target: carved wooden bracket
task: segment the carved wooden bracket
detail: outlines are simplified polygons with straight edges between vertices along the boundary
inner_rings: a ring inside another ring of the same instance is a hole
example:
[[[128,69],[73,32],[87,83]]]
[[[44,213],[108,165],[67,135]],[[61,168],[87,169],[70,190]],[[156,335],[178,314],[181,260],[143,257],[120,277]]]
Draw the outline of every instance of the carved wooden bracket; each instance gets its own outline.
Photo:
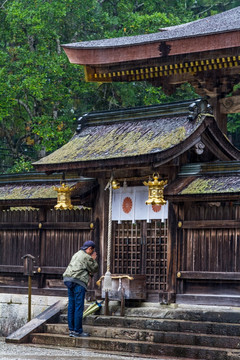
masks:
[[[220,112],[224,114],[236,113],[240,112],[240,95],[236,95],[238,96],[233,96],[224,98],[220,100]]]

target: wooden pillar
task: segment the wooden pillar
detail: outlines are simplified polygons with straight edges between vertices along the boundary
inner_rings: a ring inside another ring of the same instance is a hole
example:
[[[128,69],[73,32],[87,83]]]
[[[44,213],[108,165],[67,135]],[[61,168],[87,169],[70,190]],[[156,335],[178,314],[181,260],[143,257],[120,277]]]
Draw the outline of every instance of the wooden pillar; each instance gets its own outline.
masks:
[[[208,100],[208,101],[211,106],[213,110],[213,114],[219,127],[224,134],[227,134],[227,114],[222,112],[221,111],[221,104],[220,100],[216,97],[217,98],[212,98]]]
[[[169,225],[168,234],[167,259],[167,284],[168,302],[175,302],[176,292],[176,283],[177,261],[177,226],[178,216],[177,218],[178,211],[178,207],[177,205],[170,202],[169,205],[169,212],[168,219],[169,217],[168,227]]]
[[[93,221],[97,224],[97,228],[94,232],[94,239],[97,244],[98,242],[98,248],[99,252],[98,257],[99,268],[99,272],[101,275],[105,273],[106,269],[107,245],[107,230],[108,220],[107,222],[108,216],[108,191],[104,190],[107,183],[107,179],[98,179],[99,187],[97,195],[94,206],[93,217]]]
[[[41,269],[44,264],[45,264],[44,253],[44,245],[45,239],[43,235],[42,227],[42,223],[46,221],[47,212],[47,208],[43,207],[42,206],[39,210],[39,219],[38,217],[39,225],[39,229],[38,234],[39,234],[38,238],[39,244],[39,253],[37,261],[38,271],[38,288],[43,288],[45,284],[45,277],[43,273],[42,275]]]

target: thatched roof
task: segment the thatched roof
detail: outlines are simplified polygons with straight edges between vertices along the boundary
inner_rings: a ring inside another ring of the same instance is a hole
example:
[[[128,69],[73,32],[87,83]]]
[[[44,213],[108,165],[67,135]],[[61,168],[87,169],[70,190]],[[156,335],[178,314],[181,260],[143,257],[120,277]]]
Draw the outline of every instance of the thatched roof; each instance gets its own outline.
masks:
[[[73,189],[71,194],[74,202],[77,204],[83,203],[85,198],[93,191],[96,186],[96,181],[92,178],[81,178],[76,174],[67,175],[64,181],[61,174],[57,174],[47,175],[43,173],[31,173],[19,174],[2,175],[0,177],[0,206],[12,206],[17,205],[38,206],[55,205],[57,196],[57,193],[54,187],[60,187],[61,182],[65,182],[69,187]]]
[[[177,179],[166,188],[165,195],[171,198],[172,197],[176,198],[180,201],[182,199],[203,198],[201,200],[213,198],[227,198],[231,195],[232,199],[238,199],[240,191],[240,161],[217,161],[210,163],[192,163],[182,166]],[[203,195],[207,195],[204,198]]]
[[[240,154],[230,143],[221,132],[218,128],[212,115],[207,113],[208,109],[201,110],[192,117],[190,114],[189,107],[190,102],[179,103],[122,110],[90,114],[80,117],[79,130],[68,143],[56,151],[34,163],[37,170],[44,171],[57,171],[75,169],[92,169],[100,166],[103,172],[107,166],[126,166],[132,164],[138,166],[155,162],[165,163],[178,156],[196,144],[206,129],[211,127],[210,124],[215,128],[210,131],[214,133],[212,143],[207,140],[208,147],[214,144],[219,148],[217,152],[221,160],[235,159],[239,158]],[[221,149],[221,144],[224,148],[224,153]],[[216,153],[215,147],[212,151]]]

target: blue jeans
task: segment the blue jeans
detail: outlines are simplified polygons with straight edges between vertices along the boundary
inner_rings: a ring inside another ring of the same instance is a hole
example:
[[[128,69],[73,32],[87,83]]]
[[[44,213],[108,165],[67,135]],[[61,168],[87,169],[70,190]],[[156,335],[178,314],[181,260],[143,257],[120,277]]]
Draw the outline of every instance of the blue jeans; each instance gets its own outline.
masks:
[[[75,283],[71,283],[73,284],[70,287],[66,284],[68,288],[68,323],[69,331],[75,331],[79,333],[83,333],[82,324],[82,320],[84,308],[85,291],[86,291],[84,287]]]

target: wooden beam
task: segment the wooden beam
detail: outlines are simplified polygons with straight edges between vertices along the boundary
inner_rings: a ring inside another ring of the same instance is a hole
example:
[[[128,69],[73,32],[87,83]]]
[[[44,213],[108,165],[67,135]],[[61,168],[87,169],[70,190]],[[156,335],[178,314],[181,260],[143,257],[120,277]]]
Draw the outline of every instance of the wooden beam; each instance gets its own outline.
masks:
[[[181,280],[185,280],[183,279],[189,280],[215,280],[240,280],[240,272],[208,272],[188,271],[179,271],[178,274],[178,279]]]
[[[34,271],[35,273],[48,274],[53,274],[58,275],[58,274],[62,275],[66,268],[64,267],[50,267],[44,266],[40,268],[41,270],[40,272],[38,266],[34,266]],[[23,274],[23,270],[24,270],[23,266],[9,265],[0,265],[0,273],[18,273]]]
[[[183,221],[182,224],[181,228],[184,229],[206,229],[210,228],[215,229],[226,229],[239,228],[240,230],[240,220],[200,220],[196,221]]]
[[[61,288],[42,288],[32,287],[32,295],[47,296],[63,297],[67,297],[67,288],[68,287],[64,286]],[[1,285],[0,288],[0,295],[1,293],[14,294],[20,294],[27,295],[28,293],[28,287],[26,286]]]
[[[32,223],[8,223],[4,222],[6,223],[0,223],[0,230],[15,230],[13,229],[22,230],[26,230],[39,229],[43,230],[52,229],[63,229],[70,230],[74,229],[79,230],[84,230],[91,229],[90,225],[92,224],[89,222],[64,222],[58,223],[52,222]]]
[[[237,96],[233,96],[224,98],[220,100],[220,112],[224,114],[240,113],[240,95]]]

